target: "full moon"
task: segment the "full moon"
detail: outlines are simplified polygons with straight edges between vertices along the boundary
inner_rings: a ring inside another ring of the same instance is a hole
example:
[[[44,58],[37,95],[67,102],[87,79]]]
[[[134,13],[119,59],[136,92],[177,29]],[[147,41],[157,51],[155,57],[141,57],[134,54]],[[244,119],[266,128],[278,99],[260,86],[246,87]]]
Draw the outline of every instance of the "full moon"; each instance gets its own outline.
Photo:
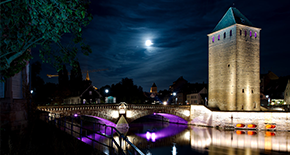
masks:
[[[146,40],[145,45],[147,46],[151,46],[153,43],[152,44],[151,40]]]

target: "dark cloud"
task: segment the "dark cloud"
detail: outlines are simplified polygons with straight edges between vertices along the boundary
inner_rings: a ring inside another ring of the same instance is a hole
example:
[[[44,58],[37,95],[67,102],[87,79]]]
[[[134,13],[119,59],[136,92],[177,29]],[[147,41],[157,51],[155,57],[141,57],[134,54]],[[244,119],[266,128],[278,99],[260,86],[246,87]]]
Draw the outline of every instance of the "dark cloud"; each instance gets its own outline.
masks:
[[[154,1],[142,0],[129,1],[121,0],[93,0],[89,10],[94,14],[94,19],[84,30],[83,36],[91,46],[93,53],[88,56],[78,54],[82,70],[90,70],[95,69],[108,68],[109,70],[89,74],[94,85],[98,87],[119,82],[123,78],[127,77],[133,79],[135,84],[142,86],[145,91],[148,91],[154,81],[159,89],[167,89],[178,77],[182,76],[190,82],[207,82],[207,62],[208,46],[207,34],[211,33],[214,28],[225,13],[234,3],[235,7],[239,10],[257,27],[262,28],[261,33],[261,72],[271,70],[279,76],[290,74],[290,70],[287,63],[289,56],[288,42],[289,32],[288,28],[290,13],[289,9],[290,5],[290,1],[282,1],[276,2],[268,0],[222,0],[218,1],[214,0],[158,0]],[[43,65],[45,72],[55,72],[52,67]],[[145,42],[149,38],[154,44],[149,47],[145,47]]]

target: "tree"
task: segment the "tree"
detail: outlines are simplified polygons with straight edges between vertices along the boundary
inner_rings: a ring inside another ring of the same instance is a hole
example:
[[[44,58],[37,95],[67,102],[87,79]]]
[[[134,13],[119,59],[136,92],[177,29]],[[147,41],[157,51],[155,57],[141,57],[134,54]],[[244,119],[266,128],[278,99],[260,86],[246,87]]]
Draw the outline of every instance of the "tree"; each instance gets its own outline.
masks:
[[[144,101],[144,99],[143,90],[141,86],[134,85],[133,80],[128,78],[125,78],[120,82],[115,85],[113,84],[111,87],[111,92],[112,96],[116,97],[117,102],[137,103],[143,103]]]
[[[31,58],[30,49],[35,47],[40,44],[39,55],[43,62],[50,63],[59,71],[64,63],[68,63],[72,66],[76,56],[77,52],[80,51],[87,55],[92,52],[90,48],[87,44],[85,44],[82,38],[82,28],[88,25],[92,19],[92,15],[87,11],[90,1],[88,0],[77,0],[73,1],[69,0],[31,0],[27,1],[11,0],[0,2],[1,10],[0,14],[1,18],[0,23],[1,23],[0,30],[1,47],[0,64],[1,79],[9,78],[19,72]],[[61,42],[61,37],[67,33],[72,34],[74,46],[64,46]],[[53,43],[60,48],[56,50],[52,48]]]
[[[76,61],[72,64],[74,64],[72,70],[71,69],[70,80],[71,84],[80,83],[82,82],[82,73],[79,62],[77,61]]]
[[[77,93],[81,90],[82,78],[82,73],[79,62],[77,61],[75,61],[74,64],[74,66],[71,71],[70,78],[70,82],[69,80],[70,85],[70,89],[73,96],[80,95]]]
[[[65,88],[63,87],[67,88],[69,83],[67,82],[69,82],[68,77],[68,72],[65,65],[64,64],[62,68],[58,73],[58,79],[60,88]]]

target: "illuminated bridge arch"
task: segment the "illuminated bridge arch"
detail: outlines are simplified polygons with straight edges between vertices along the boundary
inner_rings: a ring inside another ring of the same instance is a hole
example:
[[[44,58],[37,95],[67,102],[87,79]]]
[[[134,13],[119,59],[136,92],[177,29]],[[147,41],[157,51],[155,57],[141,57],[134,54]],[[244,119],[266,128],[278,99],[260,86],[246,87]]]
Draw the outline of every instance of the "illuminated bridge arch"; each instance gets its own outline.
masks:
[[[126,104],[120,103],[122,104],[108,104],[86,105],[72,105],[50,106],[38,106],[38,109],[42,111],[46,111],[51,114],[55,114],[59,116],[71,116],[75,114],[82,115],[89,115],[94,116],[108,120],[112,122],[116,123],[121,114],[125,115],[127,122],[130,123],[135,120],[142,117],[156,113],[161,116],[168,118],[170,122],[188,124],[184,121],[190,122],[190,113],[191,107],[188,105],[159,105],[137,104]]]
[[[186,124],[189,122],[190,118],[190,106],[183,106],[165,105],[167,106],[161,105],[128,105],[126,112],[126,119],[128,123],[130,123],[142,117],[155,114],[155,115],[159,115],[161,116],[169,119],[169,122],[175,123]]]

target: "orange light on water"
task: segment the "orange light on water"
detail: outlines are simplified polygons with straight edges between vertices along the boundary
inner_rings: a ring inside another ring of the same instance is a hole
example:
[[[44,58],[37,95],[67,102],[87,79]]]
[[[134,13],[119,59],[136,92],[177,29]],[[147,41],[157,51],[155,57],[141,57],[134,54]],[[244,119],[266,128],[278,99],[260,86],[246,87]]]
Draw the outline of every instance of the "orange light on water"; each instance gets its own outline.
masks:
[[[248,131],[247,134],[250,135],[254,135],[258,133],[254,131],[253,131]]]
[[[236,134],[241,135],[241,134],[245,134],[245,132],[240,130],[238,130],[237,129]]]
[[[276,128],[276,125],[267,124],[266,127],[266,129],[272,129]]]
[[[258,126],[254,124],[248,124],[247,127],[250,128],[256,128]]]
[[[241,127],[245,127],[245,125],[243,124],[236,124],[236,127],[241,128]]]
[[[266,131],[266,136],[275,136],[275,133],[273,132]]]

